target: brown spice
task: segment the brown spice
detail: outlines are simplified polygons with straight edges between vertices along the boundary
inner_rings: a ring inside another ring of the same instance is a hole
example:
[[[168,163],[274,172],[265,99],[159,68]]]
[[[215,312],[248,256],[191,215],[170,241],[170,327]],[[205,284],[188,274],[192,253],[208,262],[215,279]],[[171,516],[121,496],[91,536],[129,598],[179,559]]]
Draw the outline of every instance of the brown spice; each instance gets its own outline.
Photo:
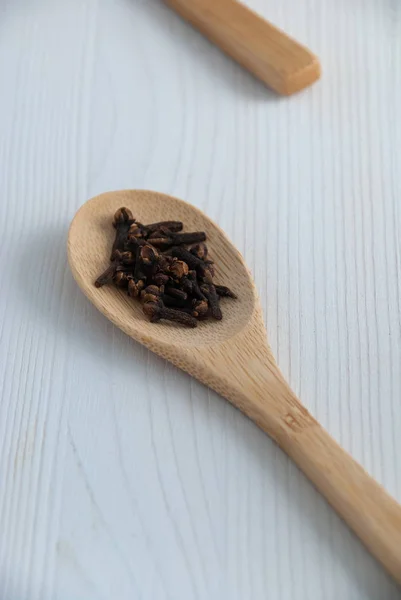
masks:
[[[153,323],[162,319],[176,322],[186,326],[194,328],[197,327],[197,320],[193,317],[185,312],[165,307],[161,303],[157,302],[149,302],[145,304],[143,309],[145,313],[150,319]]]
[[[172,246],[178,246],[182,244],[193,244],[199,242],[205,241],[206,237],[205,232],[180,233],[176,233],[172,232],[167,235],[162,232],[158,231],[153,233],[149,236],[149,241],[155,246],[165,250]]]
[[[202,242],[198,244],[195,244],[197,245],[191,247],[189,251],[196,257],[202,260],[206,260],[208,255],[208,249],[206,244]]]
[[[187,263],[183,261],[176,260],[174,261],[173,261],[169,268],[169,272],[173,277],[175,281],[179,281],[188,274],[189,271]]]
[[[113,279],[117,286],[122,287],[127,287],[130,279],[128,274],[122,271],[117,271],[119,272],[116,272]]]
[[[221,297],[229,297],[233,299],[237,299],[237,295],[228,288],[229,287],[219,285],[215,285],[216,293]]]
[[[114,253],[116,250],[120,250],[124,249],[124,245],[127,240],[128,232],[131,226],[135,221],[132,212],[128,209],[124,207],[118,209],[114,215],[113,221],[113,225],[116,230],[116,236],[112,248],[111,255],[111,259],[113,259]]]
[[[121,288],[126,288],[130,297],[140,299],[143,305],[143,310],[152,322],[167,320],[189,327],[197,327],[197,320],[204,320],[211,316],[219,321],[222,317],[220,298],[236,298],[236,294],[227,287],[214,284],[214,262],[208,258],[208,249],[205,243],[206,236],[205,232],[196,232],[182,233],[183,223],[179,221],[165,221],[144,225],[135,220],[130,210],[124,207],[115,212],[113,223],[117,232],[112,251],[111,264],[95,282],[96,288],[111,283]]]
[[[158,231],[167,232],[178,232],[182,231],[183,227],[183,223],[179,221],[164,221],[161,222],[150,224],[144,226],[144,230],[148,233],[148,235]]]
[[[201,290],[207,298],[213,318],[220,320],[222,319],[222,312],[219,303],[219,298],[216,292],[215,286],[212,284],[201,285]]]
[[[143,289],[145,285],[144,281],[141,279],[138,280],[130,279],[128,283],[128,292],[129,296],[134,297],[138,297],[140,293]]]

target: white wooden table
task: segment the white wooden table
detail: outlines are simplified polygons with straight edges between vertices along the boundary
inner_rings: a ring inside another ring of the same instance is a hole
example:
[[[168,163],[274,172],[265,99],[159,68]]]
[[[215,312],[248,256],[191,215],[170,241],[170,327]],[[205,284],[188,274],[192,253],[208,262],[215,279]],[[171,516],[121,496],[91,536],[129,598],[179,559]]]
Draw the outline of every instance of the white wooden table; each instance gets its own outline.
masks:
[[[0,0],[0,195],[1,259],[0,326],[0,600],[396,600],[401,592],[275,444],[222,399],[131,341],[98,314],[77,289],[66,262],[67,227],[77,208],[89,197],[109,189],[148,188],[178,195],[201,207],[226,230],[248,260],[261,295],[271,343],[282,369],[303,401],[338,441],[401,502],[401,4],[395,0],[249,0],[249,5],[317,51],[325,71],[321,83],[290,99],[278,99],[187,26],[157,0]]]

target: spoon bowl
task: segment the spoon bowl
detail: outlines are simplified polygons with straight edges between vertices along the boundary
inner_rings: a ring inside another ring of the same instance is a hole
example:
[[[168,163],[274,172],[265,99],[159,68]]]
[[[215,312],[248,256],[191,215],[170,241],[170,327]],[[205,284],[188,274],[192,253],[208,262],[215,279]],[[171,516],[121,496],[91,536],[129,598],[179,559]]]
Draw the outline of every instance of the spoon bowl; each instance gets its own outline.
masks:
[[[105,193],[85,203],[76,215],[70,229],[68,246],[69,258],[74,277],[87,296],[96,307],[127,334],[155,350],[161,344],[178,347],[203,347],[232,337],[247,325],[256,309],[260,314],[258,298],[252,278],[241,255],[229,241],[223,231],[201,211],[183,201],[161,193],[145,191],[121,191],[112,193]],[[163,220],[183,220],[186,231],[207,231],[207,242],[211,258],[215,257],[217,272],[216,281],[223,285],[233,285],[238,296],[238,300],[234,302],[224,302],[224,320],[201,322],[195,330],[190,330],[170,322],[150,323],[143,313],[140,303],[129,298],[125,291],[105,286],[99,290],[93,286],[96,277],[108,267],[110,250],[116,232],[111,226],[111,217],[120,206],[125,206],[130,209],[135,217],[142,222],[155,222]]]
[[[90,200],[78,211],[71,225],[68,238],[68,256],[73,276],[89,300],[109,319],[131,337],[220,393],[270,435],[297,464],[394,578],[401,584],[401,506],[339,446],[308,412],[285,382],[268,345],[259,302],[253,281],[242,257],[218,226],[199,210],[187,203],[160,193],[145,191],[121,191],[107,193]],[[141,222],[181,220],[189,230],[202,230],[206,232],[211,256],[216,259],[216,282],[234,288],[239,300],[224,303],[224,319],[220,322],[205,322],[191,330],[168,323],[150,323],[143,314],[140,304],[132,300],[123,291],[107,286],[98,290],[94,285],[97,276],[108,266],[114,231],[110,223],[115,210],[126,205]]]

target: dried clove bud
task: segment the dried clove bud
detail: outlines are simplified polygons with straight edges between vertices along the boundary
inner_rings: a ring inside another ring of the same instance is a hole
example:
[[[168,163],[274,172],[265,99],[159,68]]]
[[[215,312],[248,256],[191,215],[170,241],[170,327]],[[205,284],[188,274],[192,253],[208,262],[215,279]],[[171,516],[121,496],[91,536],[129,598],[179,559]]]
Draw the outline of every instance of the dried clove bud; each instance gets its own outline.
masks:
[[[220,321],[222,318],[222,313],[219,302],[219,298],[216,292],[215,286],[212,284],[205,284],[201,286],[201,290],[207,298],[211,311],[212,317]]]
[[[186,326],[194,328],[197,327],[197,320],[186,312],[178,310],[172,308],[168,308],[157,302],[149,302],[143,305],[143,309],[144,313],[149,317],[152,322],[156,322],[163,319],[179,323]]]
[[[197,280],[197,278],[196,271],[190,271],[189,274],[188,278],[191,283],[191,292],[195,297],[196,298],[200,300],[206,300],[205,296],[202,291]]]
[[[127,275],[127,273],[123,271],[120,271],[116,272],[113,278],[113,279],[117,286],[122,287],[127,287],[130,279],[129,275]]]
[[[181,309],[186,307],[185,306],[185,301],[179,298],[175,297],[172,296],[166,293],[162,294],[161,299],[163,303],[166,307],[173,307]]]
[[[203,279],[204,283],[211,284],[213,284],[214,268],[211,269],[210,266],[211,265],[207,265],[203,273]]]
[[[216,292],[218,296],[223,297],[229,297],[233,299],[237,299],[238,298],[236,294],[229,289],[228,287],[219,285],[215,285]]]
[[[188,266],[184,261],[176,260],[172,262],[172,263],[169,267],[169,272],[177,282],[187,275],[189,271]]]
[[[161,271],[165,273],[168,271],[169,267],[172,263],[174,259],[170,256],[160,255],[159,260],[159,271]]]
[[[135,259],[133,254],[129,251],[125,251],[120,253],[119,252],[120,260],[124,265],[131,265],[134,263]]]
[[[155,285],[150,285],[146,287],[141,294],[142,295],[143,293],[147,293],[159,296],[161,295],[161,291],[159,287]]]
[[[142,296],[143,292],[142,290],[141,295],[141,302],[145,304],[151,302],[158,302],[160,301],[160,297],[156,295],[147,293]]]
[[[159,260],[159,253],[157,249],[150,245],[146,244],[140,249],[139,253],[140,259],[144,265],[148,267],[151,266],[156,265]]]
[[[184,290],[169,286],[165,289],[166,293],[173,297],[174,297],[183,301],[187,301],[188,295]]]
[[[96,279],[95,284],[96,287],[99,288],[107,284],[112,282],[114,276],[121,262],[122,257],[122,253],[118,250],[114,250],[112,256],[112,262],[102,274]]]
[[[190,248],[190,253],[201,260],[206,260],[206,259],[208,255],[208,249],[206,244],[202,242],[200,243],[195,245]]]
[[[145,227],[140,223],[136,221],[132,223],[129,229],[128,235],[129,239],[133,239],[134,238],[138,240],[142,239],[147,237]]]
[[[150,237],[148,238],[149,240],[152,244],[153,245],[161,250],[165,250],[171,247],[172,243],[171,238],[164,236],[159,236],[154,238]]]
[[[99,288],[111,282],[116,272],[117,264],[113,263],[96,279],[95,284],[96,287]]]
[[[208,316],[209,312],[209,306],[207,301],[205,300],[194,300],[193,307],[193,316],[197,318],[204,318]]]
[[[165,285],[170,281],[170,276],[164,273],[160,272],[158,272],[153,276],[153,280],[156,285],[160,287],[160,286]]]
[[[182,244],[191,244],[204,241],[206,238],[205,232],[178,233],[172,233],[168,235],[157,237],[158,232],[154,232],[149,238],[153,246],[159,247],[165,250],[174,245],[178,246]]]
[[[161,231],[165,233],[170,232],[170,233],[182,231],[183,227],[183,223],[179,221],[165,221],[149,224],[144,226],[144,228],[149,235],[155,232]]]
[[[141,291],[140,295],[142,303],[153,302],[158,302],[161,298],[162,295],[160,290],[157,286],[153,285],[149,285],[145,289]]]
[[[193,293],[193,283],[189,277],[185,277],[180,281],[183,290],[189,295],[192,295]]]
[[[115,212],[113,221],[113,225],[116,229],[119,225],[123,224],[127,224],[129,223],[128,229],[130,228],[129,227],[135,220],[132,213],[129,209],[125,207],[121,207]]]
[[[116,236],[112,248],[111,256],[112,258],[115,250],[123,250],[128,236],[128,232],[131,226],[135,220],[132,213],[128,208],[122,207],[116,211],[113,221],[113,225],[116,230]]]
[[[128,244],[132,246],[136,247],[139,245],[143,245],[146,243],[146,239],[142,237],[138,237],[138,236],[132,233],[128,232],[127,236],[126,245]]]
[[[203,242],[206,240],[206,236],[205,232],[190,232],[186,233],[178,233],[170,235],[175,245],[187,244],[194,244],[199,242]]]
[[[136,281],[143,280],[145,281],[145,276],[142,269],[143,265],[141,258],[141,253],[142,247],[138,246],[136,250],[135,262],[134,264],[133,277]]]
[[[205,272],[209,272],[212,279],[215,277],[215,267],[213,262],[211,261],[205,261],[205,263],[207,266],[207,271]]]
[[[196,270],[203,276],[206,270],[207,270],[207,266],[204,261],[198,258],[192,254],[186,249],[181,247],[176,246],[172,248],[172,256],[186,262],[188,266],[191,270]]]
[[[131,297],[138,297],[141,291],[144,289],[145,285],[144,280],[140,279],[139,280],[131,279],[130,279],[128,283],[128,295]]]

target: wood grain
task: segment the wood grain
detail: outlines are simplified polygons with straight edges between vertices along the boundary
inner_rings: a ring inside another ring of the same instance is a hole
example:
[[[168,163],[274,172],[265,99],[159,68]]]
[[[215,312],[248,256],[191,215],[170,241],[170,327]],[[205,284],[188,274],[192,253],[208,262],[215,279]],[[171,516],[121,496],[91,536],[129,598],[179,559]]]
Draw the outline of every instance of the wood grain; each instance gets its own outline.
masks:
[[[0,298],[0,594],[1,600],[81,600],[149,598],[156,600],[264,599],[295,600],[398,600],[401,593],[280,449],[227,402],[130,340],[90,306],[69,274],[64,243],[72,216],[87,199],[105,190],[131,188],[157,189],[187,199],[207,212],[235,241],[255,275],[274,355],[295,392],[335,439],[401,502],[401,325],[400,302],[401,229],[399,161],[401,142],[401,84],[396,74],[401,72],[400,4],[391,0],[281,0],[248,0],[248,6],[316,52],[326,70],[321,83],[292,98],[279,100],[157,0],[72,0],[0,1],[0,158],[0,268],[3,276]],[[14,231],[23,214],[25,227],[16,254]]]

